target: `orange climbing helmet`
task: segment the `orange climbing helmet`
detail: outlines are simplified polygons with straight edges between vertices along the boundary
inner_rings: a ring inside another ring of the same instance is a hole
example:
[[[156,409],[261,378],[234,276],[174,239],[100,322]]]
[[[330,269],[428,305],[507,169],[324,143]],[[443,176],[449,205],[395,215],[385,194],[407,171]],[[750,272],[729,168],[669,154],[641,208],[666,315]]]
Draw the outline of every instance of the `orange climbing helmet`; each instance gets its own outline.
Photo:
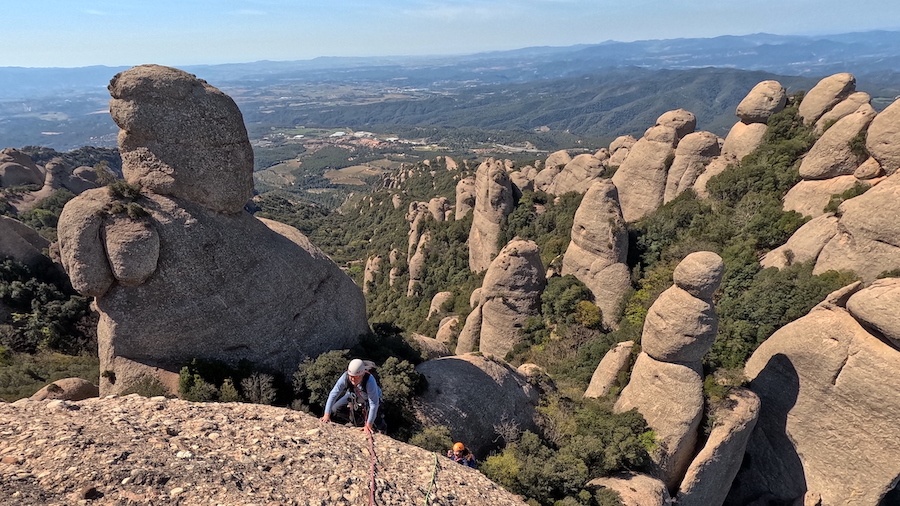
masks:
[[[453,451],[455,452],[464,451],[465,449],[465,445],[461,442],[456,442],[453,446]]]

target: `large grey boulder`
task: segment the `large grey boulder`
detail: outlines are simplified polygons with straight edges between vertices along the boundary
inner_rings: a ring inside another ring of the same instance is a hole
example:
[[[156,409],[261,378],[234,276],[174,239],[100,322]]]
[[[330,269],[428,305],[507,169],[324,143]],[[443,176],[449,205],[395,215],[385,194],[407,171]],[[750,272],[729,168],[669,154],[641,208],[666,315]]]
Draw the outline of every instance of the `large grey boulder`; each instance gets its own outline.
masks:
[[[680,140],[675,150],[675,158],[668,172],[664,195],[664,203],[668,203],[680,194],[693,186],[698,177],[702,174],[711,161],[721,153],[720,140],[717,136],[709,132],[702,131],[690,133]]]
[[[726,156],[722,155],[714,158],[710,161],[703,173],[699,175],[693,185],[693,190],[699,198],[707,198],[710,196],[707,187],[709,180],[715,176],[720,174],[725,171],[728,167],[737,164],[738,160],[733,156]]]
[[[866,143],[866,149],[880,164],[884,172],[889,175],[895,173],[900,167],[900,100],[896,100],[879,113],[872,121],[867,132]]]
[[[594,296],[594,302],[601,310],[605,326],[613,326],[618,321],[619,311],[622,299],[631,286],[630,273],[627,265],[628,237],[618,200],[618,194],[615,185],[608,180],[595,181],[587,192],[577,210],[574,217],[570,243],[563,257],[562,275],[572,274],[587,286]]]
[[[787,94],[785,89],[778,81],[772,80],[767,80],[761,82],[754,86],[751,90],[739,104],[736,109],[736,115],[740,118],[743,123],[767,123],[770,116],[784,109],[787,99]]]
[[[722,155],[739,161],[759,147],[763,140],[768,127],[766,123],[755,123],[747,124],[739,121],[731,128],[724,141],[721,151]]]
[[[855,91],[856,85],[856,78],[851,73],[838,73],[822,79],[811,89],[805,95],[798,108],[798,113],[806,125],[814,124],[820,117]]]
[[[98,386],[88,381],[81,378],[64,378],[53,382],[40,389],[29,398],[34,401],[53,400],[79,401],[99,396],[99,390]]]
[[[514,205],[514,196],[511,182],[503,162],[491,158],[483,162],[477,169],[475,183],[476,200],[473,212],[473,221],[468,240],[469,250],[469,267],[474,272],[484,272],[498,252],[498,239],[505,217],[513,211]]]
[[[676,109],[665,112],[657,118],[655,126],[667,126],[675,129],[676,136],[679,140],[683,138],[687,135],[694,132],[696,125],[696,116],[691,112],[684,109]]]
[[[633,145],[628,156],[619,167],[612,179],[618,189],[620,204],[625,221],[630,223],[638,220],[662,206],[667,177],[667,172],[674,158],[674,150],[676,143],[676,130],[669,126],[654,126],[647,130],[644,136]]]
[[[429,360],[418,365],[415,369],[425,377],[428,386],[425,392],[414,400],[414,409],[418,420],[425,426],[443,425],[450,428],[452,440],[463,441],[477,457],[484,458],[489,451],[497,447],[498,433],[497,428],[502,424],[514,425],[520,430],[536,430],[535,418],[539,397],[538,391],[530,385],[527,379],[506,363],[472,354]]]
[[[613,140],[609,147],[610,157],[607,164],[612,167],[619,167],[625,159],[629,153],[631,148],[637,140],[628,134],[627,136],[620,136]]]
[[[826,179],[843,175],[852,175],[855,171],[868,157],[864,150],[854,149],[853,140],[862,132],[865,136],[865,131],[876,116],[876,111],[868,104],[859,107],[855,112],[841,118],[818,139],[803,159],[799,168],[800,176],[806,180]]]
[[[98,332],[102,395],[119,393],[151,375],[176,392],[179,368],[194,359],[218,360],[233,364],[243,359],[279,373],[290,374],[302,360],[329,350],[350,347],[368,330],[363,294],[350,278],[296,229],[274,221],[255,218],[242,209],[252,189],[252,155],[239,111],[229,97],[192,76],[176,69],[143,65],[117,75],[111,83],[113,117],[123,129],[119,137],[127,182],[142,189],[138,195],[121,195],[106,188],[88,190],[65,205],[58,224],[60,259],[77,291],[94,297],[100,316]]]
[[[885,495],[895,487],[900,471],[900,462],[896,457],[900,451],[900,394],[890,380],[900,368],[900,352],[866,330],[845,307],[846,301],[861,284],[855,283],[830,295],[807,315],[779,329],[756,350],[746,364],[745,374],[750,380],[750,389],[759,396],[761,403],[760,416],[747,447],[747,456],[729,495],[729,504],[745,504],[764,495],[773,503],[787,504],[810,497],[821,497],[821,504],[880,504]]]
[[[550,154],[543,164],[543,168],[535,175],[533,184],[535,189],[541,191],[546,191],[555,178],[572,159],[571,155],[566,150],[560,150]]]
[[[445,304],[453,299],[453,293],[448,291],[436,293],[432,298],[426,320],[430,319],[433,316],[442,312],[442,309]]]
[[[486,273],[481,289],[481,318],[478,350],[484,354],[504,358],[522,339],[521,330],[527,319],[540,314],[540,297],[546,285],[546,274],[540,258],[538,246],[533,242],[515,239],[506,245],[492,262]],[[466,327],[470,323],[467,318]]]
[[[679,488],[677,499],[678,505],[697,506],[721,506],[727,497],[729,488],[740,468],[748,441],[759,416],[760,400],[753,392],[742,388],[732,390],[710,415],[715,421],[714,425],[704,446],[691,463]]]
[[[900,278],[884,278],[875,281],[865,289],[855,293],[847,301],[846,308],[861,324],[874,333],[881,336],[900,350],[900,311],[896,308],[900,307]]]

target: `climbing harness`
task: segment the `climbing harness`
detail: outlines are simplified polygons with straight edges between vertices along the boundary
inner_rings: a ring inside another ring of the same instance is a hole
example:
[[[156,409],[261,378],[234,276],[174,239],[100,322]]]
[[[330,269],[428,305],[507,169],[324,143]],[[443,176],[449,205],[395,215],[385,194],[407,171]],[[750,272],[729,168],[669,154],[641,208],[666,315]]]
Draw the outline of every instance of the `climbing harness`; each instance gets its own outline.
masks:
[[[430,483],[429,488],[425,495],[423,506],[428,506],[430,499],[431,494],[434,489],[436,482],[437,474],[439,466],[439,461],[437,453],[434,453],[434,465]]]

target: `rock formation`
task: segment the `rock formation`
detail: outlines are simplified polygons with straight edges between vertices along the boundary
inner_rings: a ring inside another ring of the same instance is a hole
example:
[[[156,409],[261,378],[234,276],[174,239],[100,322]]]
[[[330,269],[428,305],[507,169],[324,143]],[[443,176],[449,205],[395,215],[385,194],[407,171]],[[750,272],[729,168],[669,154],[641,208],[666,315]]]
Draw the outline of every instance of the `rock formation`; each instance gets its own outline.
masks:
[[[668,171],[664,194],[663,202],[667,203],[685,191],[693,187],[695,182],[713,159],[721,154],[720,139],[712,133],[700,131],[688,134],[680,140],[675,150],[674,159]]]
[[[44,181],[45,175],[43,170],[35,164],[31,158],[18,150],[11,148],[0,149],[0,188],[8,188],[17,186],[32,185],[42,185]]]
[[[866,149],[879,164],[884,172],[889,175],[894,174],[900,166],[900,129],[900,100],[896,100],[879,113],[872,121],[867,131],[866,142]]]
[[[783,86],[777,81],[771,80],[761,82],[754,86],[751,90],[738,105],[736,109],[736,115],[740,118],[741,122],[748,124],[757,123],[767,123],[770,116],[784,109],[787,101],[787,93]]]
[[[647,130],[642,138],[632,146],[628,155],[619,167],[612,179],[618,189],[620,204],[625,221],[630,223],[638,220],[659,208],[663,202],[668,170],[674,158],[674,151],[677,141],[676,130],[670,126],[657,125]]]
[[[95,384],[81,378],[65,378],[53,382],[42,388],[32,395],[29,399],[35,401],[54,400],[79,401],[99,396],[99,389]]]
[[[193,359],[219,360],[234,364],[241,359],[289,375],[304,358],[354,344],[368,330],[362,293],[340,269],[296,229],[274,221],[256,219],[242,209],[252,193],[252,152],[238,107],[227,95],[182,70],[146,64],[118,74],[110,83],[112,117],[120,127],[119,144],[126,182],[135,190],[102,188],[87,191],[66,204],[58,225],[61,261],[77,291],[94,297],[100,316],[98,331],[102,395],[120,392],[146,376],[155,376],[175,392],[179,368]]]
[[[474,207],[475,203],[475,179],[472,177],[467,177],[462,179],[457,183],[456,192],[455,219],[460,220],[464,218]]]
[[[469,250],[469,266],[474,273],[485,271],[499,250],[498,241],[501,228],[506,216],[512,212],[514,205],[512,185],[503,162],[491,158],[483,162],[477,169],[475,183],[476,200],[473,210],[473,221],[468,240]]]
[[[626,262],[628,251],[628,237],[618,200],[617,187],[610,180],[599,180],[594,183],[585,195],[574,217],[570,243],[563,257],[562,275],[572,274],[586,285],[594,296],[594,302],[601,310],[604,324],[611,327],[618,321],[620,305],[625,294],[631,287],[630,272]]]
[[[433,505],[483,506],[523,506],[527,504],[476,471],[424,450],[375,433],[375,489],[370,491],[368,473],[371,462],[366,435],[359,430],[335,424],[321,424],[318,419],[304,413],[276,407],[242,403],[193,403],[159,397],[149,398],[132,395],[73,402],[24,400],[13,404],[0,403],[0,426],[16,436],[4,438],[4,453],[0,468],[0,484],[6,504],[21,506],[96,504],[173,504],[195,506],[214,504],[341,505],[365,505],[372,492],[377,505],[398,506],[421,504],[427,492]]]
[[[798,114],[806,124],[814,124],[820,117],[855,91],[856,79],[851,73],[838,73],[822,79],[811,89],[805,95],[799,106]]]
[[[622,473],[608,477],[597,478],[587,483],[588,487],[607,488],[618,493],[624,506],[668,506],[672,501],[666,486],[662,481],[646,475],[635,473]]]
[[[606,353],[592,375],[589,385],[583,395],[586,398],[598,398],[608,395],[617,382],[620,374],[627,370],[631,363],[631,355],[634,345],[634,341],[625,341],[617,344]]]
[[[50,242],[28,226],[12,218],[0,215],[0,258],[9,257],[30,267],[35,267],[41,264],[49,263],[43,252],[50,246]]]
[[[428,313],[426,320],[430,319],[433,316],[438,314],[442,312],[442,309],[445,304],[453,299],[453,292],[443,291],[445,292],[439,292],[433,296],[430,305]]]
[[[561,171],[555,176],[550,184],[546,187],[545,191],[552,195],[560,195],[569,192],[585,193],[590,186],[600,175],[606,167],[606,156],[599,157],[593,154],[580,154],[575,157],[565,165]]]
[[[729,504],[743,504],[763,497],[771,503],[789,503],[811,497],[820,498],[820,504],[884,504],[881,499],[896,486],[900,468],[896,455],[900,452],[900,430],[896,422],[900,414],[900,396],[890,380],[900,368],[900,352],[869,331],[893,319],[897,310],[869,302],[882,297],[888,286],[898,286],[896,279],[863,290],[857,282],[833,293],[805,316],[780,328],[756,350],[746,364],[745,373],[750,380],[750,387],[761,399],[760,416],[747,447],[747,456],[729,495]],[[858,314],[852,308],[858,305],[867,308]],[[857,299],[852,305],[847,299]]]
[[[612,167],[619,167],[629,153],[631,148],[637,140],[633,137],[629,135],[618,137],[611,142],[609,149],[610,157],[607,164]]]
[[[430,240],[431,236],[430,231],[426,230],[419,239],[414,253],[409,260],[408,264],[409,278],[407,289],[407,297],[412,297],[417,294],[419,285],[423,282],[425,261],[429,251]]]
[[[478,350],[486,355],[491,355],[502,359],[522,338],[521,329],[528,318],[540,314],[540,296],[546,285],[546,277],[537,246],[534,242],[515,239],[505,246],[491,263],[487,271],[481,288],[479,305],[468,317],[459,339],[457,354],[474,350],[474,343],[478,342]]]
[[[503,424],[514,425],[520,430],[536,430],[535,419],[539,393],[526,379],[504,362],[489,359],[473,354],[466,354],[432,360],[419,364],[415,369],[427,379],[428,389],[414,401],[417,419],[425,426],[443,425],[450,428],[452,440],[464,441],[477,457],[484,458],[489,451],[497,447],[497,426]]]
[[[381,274],[383,260],[382,256],[371,256],[367,258],[364,270],[362,292],[365,294],[369,292],[371,287],[376,283]]]
[[[660,295],[650,308],[646,317],[641,341],[642,349],[632,370],[631,378],[615,405],[616,411],[621,412],[634,408],[640,412],[657,435],[658,449],[651,455],[654,474],[660,477],[670,491],[676,491],[693,458],[699,435],[698,430],[704,409],[702,358],[712,345],[717,331],[717,319],[711,302],[713,293],[720,283],[724,268],[723,259],[709,251],[689,254],[676,268],[673,274],[674,285]]]

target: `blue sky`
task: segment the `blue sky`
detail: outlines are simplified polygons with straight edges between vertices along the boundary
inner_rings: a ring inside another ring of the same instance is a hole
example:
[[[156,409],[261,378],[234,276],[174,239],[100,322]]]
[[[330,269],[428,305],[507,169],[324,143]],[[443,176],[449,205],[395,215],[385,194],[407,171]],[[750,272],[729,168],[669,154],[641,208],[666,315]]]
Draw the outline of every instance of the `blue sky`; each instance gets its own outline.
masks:
[[[535,46],[558,46],[614,40],[623,41],[758,33],[815,35],[879,29],[900,30],[900,0],[581,0],[380,0],[324,0],[298,1],[268,0],[0,0],[3,40],[0,44],[0,66],[59,67],[156,63],[174,66],[267,60],[302,60],[322,56],[369,56],[459,54]]]

